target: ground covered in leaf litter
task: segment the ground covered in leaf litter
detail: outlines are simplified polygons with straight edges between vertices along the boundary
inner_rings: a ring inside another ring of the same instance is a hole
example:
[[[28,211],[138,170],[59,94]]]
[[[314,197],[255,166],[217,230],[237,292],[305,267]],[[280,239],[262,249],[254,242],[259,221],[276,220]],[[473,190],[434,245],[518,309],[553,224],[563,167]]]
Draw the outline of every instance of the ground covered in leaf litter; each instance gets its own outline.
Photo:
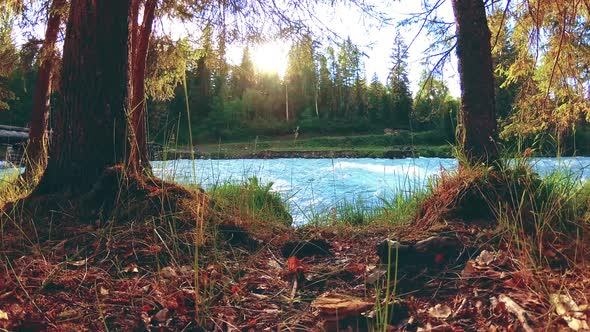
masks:
[[[204,236],[198,222],[159,220],[136,220],[125,223],[105,222],[46,222],[51,228],[15,220],[3,222],[0,265],[0,328],[6,330],[57,331],[107,330],[150,331],[279,331],[291,330],[308,331],[475,331],[589,330],[590,274],[584,259],[587,247],[574,242],[556,241],[542,251],[548,264],[534,268],[524,263],[526,253],[515,249],[500,236],[501,231],[492,226],[461,222],[379,228],[332,227],[289,229],[284,228],[263,230],[235,217],[216,215],[204,219],[215,227],[205,227],[206,232],[215,232],[215,236]],[[199,251],[195,261],[195,247]]]

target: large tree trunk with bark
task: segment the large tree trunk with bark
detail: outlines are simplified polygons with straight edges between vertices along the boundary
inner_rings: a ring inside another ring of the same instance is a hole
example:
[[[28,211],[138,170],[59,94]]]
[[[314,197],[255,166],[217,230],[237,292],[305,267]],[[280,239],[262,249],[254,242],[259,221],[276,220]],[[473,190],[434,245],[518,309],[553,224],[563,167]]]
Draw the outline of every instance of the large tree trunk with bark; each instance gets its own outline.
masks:
[[[50,7],[45,36],[40,53],[41,54],[34,94],[32,114],[30,122],[29,137],[29,143],[26,149],[26,164],[24,178],[31,181],[33,177],[45,168],[47,161],[47,138],[46,131],[48,123],[50,94],[52,89],[51,84],[53,67],[55,60],[55,48],[58,34],[62,20],[62,16],[61,12],[66,4],[66,0],[54,0]]]
[[[49,152],[49,158],[46,170],[35,191],[36,194],[61,193],[76,195],[90,191],[101,175],[109,167],[124,162],[127,144],[125,114],[128,101],[129,18],[130,0],[72,0],[69,16],[64,49],[61,85],[62,103],[55,113],[55,123],[53,130],[52,147]]]
[[[146,0],[143,13],[143,21],[141,26],[137,25],[138,15],[137,7],[140,0],[134,0],[132,7],[132,28],[131,33],[132,37],[131,48],[131,82],[130,127],[131,141],[129,162],[128,165],[130,170],[134,172],[141,172],[150,169],[147,147],[147,134],[145,94],[145,76],[147,59],[149,42],[150,40],[157,2],[156,0]]]
[[[461,95],[462,99],[461,116],[462,133],[460,138],[468,163],[472,165],[479,163],[492,163],[498,159],[497,132],[497,122],[495,109],[494,82],[490,41],[491,34],[487,22],[485,9],[483,0],[453,0],[452,3],[455,15],[457,34],[457,51],[461,84]]]

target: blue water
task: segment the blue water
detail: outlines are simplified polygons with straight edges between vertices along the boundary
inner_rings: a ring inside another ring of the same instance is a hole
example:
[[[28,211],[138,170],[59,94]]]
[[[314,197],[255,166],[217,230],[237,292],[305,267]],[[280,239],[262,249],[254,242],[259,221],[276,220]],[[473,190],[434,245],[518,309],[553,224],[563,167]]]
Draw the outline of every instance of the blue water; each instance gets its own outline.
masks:
[[[350,202],[360,200],[368,206],[380,205],[383,199],[388,200],[401,193],[407,195],[426,186],[429,180],[444,170],[455,170],[458,162],[454,159],[433,158],[401,159],[297,159],[241,160],[179,160],[162,162],[158,161],[152,163],[156,175],[181,183],[199,184],[206,189],[228,181],[243,182],[254,175],[263,183],[273,183],[272,190],[278,192],[288,202],[295,224],[303,224],[312,219],[314,215],[322,214],[345,201]],[[533,168],[543,176],[556,169],[568,170],[581,181],[590,179],[590,157],[576,157],[574,158],[540,158],[531,160]]]
[[[299,225],[307,223],[318,215],[325,215],[332,207],[337,207],[344,202],[357,202],[361,200],[363,205],[367,207],[382,205],[383,200],[389,200],[401,193],[407,196],[425,187],[430,179],[438,175],[444,170],[455,170],[458,162],[454,159],[437,158],[395,159],[308,159],[296,158],[294,159],[272,159],[194,160],[153,161],[152,166],[156,175],[166,179],[186,184],[198,184],[206,189],[218,184],[229,182],[241,183],[252,177],[257,177],[263,184],[273,183],[272,190],[278,192],[287,201],[295,223]],[[573,157],[571,158],[539,158],[531,160],[531,165],[539,174],[544,175],[558,169],[569,172],[581,182],[590,179],[590,157]],[[0,174],[23,171],[3,164],[0,160]]]

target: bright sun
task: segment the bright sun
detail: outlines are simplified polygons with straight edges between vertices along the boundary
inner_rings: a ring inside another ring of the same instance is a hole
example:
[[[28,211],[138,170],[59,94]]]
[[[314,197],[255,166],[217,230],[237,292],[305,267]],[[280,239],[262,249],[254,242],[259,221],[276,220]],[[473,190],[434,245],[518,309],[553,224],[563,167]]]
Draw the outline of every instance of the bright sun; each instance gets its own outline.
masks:
[[[252,53],[252,59],[258,70],[265,72],[274,72],[278,73],[280,77],[283,77],[287,69],[289,46],[286,42],[278,40],[277,41],[261,44],[254,47]]]

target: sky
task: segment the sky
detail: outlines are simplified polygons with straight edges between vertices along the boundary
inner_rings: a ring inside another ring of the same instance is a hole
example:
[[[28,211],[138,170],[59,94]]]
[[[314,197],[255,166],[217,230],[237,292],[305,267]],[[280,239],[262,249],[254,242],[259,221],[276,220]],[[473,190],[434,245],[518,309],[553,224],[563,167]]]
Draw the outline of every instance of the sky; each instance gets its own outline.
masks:
[[[369,82],[375,72],[384,84],[392,65],[390,57],[393,49],[393,42],[397,29],[397,23],[409,17],[413,14],[423,11],[421,1],[415,0],[401,0],[387,7],[380,8],[391,20],[391,24],[384,27],[376,27],[366,23],[357,11],[347,7],[338,7],[323,16],[323,23],[335,32],[342,38],[350,37],[353,43],[359,46],[366,55],[364,60],[367,79]],[[411,25],[399,29],[408,45],[416,37],[408,52],[408,72],[412,91],[415,95],[419,89],[418,84],[421,72],[425,69],[423,62],[426,50],[432,42],[423,30],[419,35],[419,25]],[[290,42],[278,41],[251,47],[253,61],[260,67],[273,67],[274,71],[284,71]],[[443,78],[447,84],[452,95],[458,97],[460,94],[460,90],[456,58],[453,53],[451,63],[445,67]],[[437,14],[447,22],[454,22],[451,1],[445,1],[443,5],[438,9]],[[233,64],[239,64],[242,56],[243,45],[232,45],[228,51],[229,62]]]
[[[364,62],[368,82],[375,72],[384,84],[392,66],[390,58],[398,23],[416,13],[423,11],[421,0],[411,0],[387,1],[388,6],[377,0],[372,1],[381,5],[377,8],[391,19],[390,25],[378,27],[370,23],[376,23],[361,16],[358,10],[348,6],[326,7],[317,15],[323,25],[327,26],[342,39],[350,38],[366,55]],[[412,92],[416,94],[419,89],[418,83],[421,73],[425,68],[422,63],[424,59],[425,51],[432,42],[423,30],[419,35],[419,25],[411,25],[399,29],[408,45],[415,38],[414,42],[408,50],[408,75]],[[287,56],[290,46],[290,41],[281,40],[261,45],[251,46],[252,57],[255,64],[262,69],[276,71],[282,76],[287,65]],[[459,97],[460,90],[456,58],[453,53],[451,63],[445,67],[443,79],[447,84],[453,96]],[[228,62],[235,64],[240,64],[244,45],[235,44],[228,47]],[[435,13],[446,22],[454,22],[451,0],[447,0]],[[187,27],[171,26],[169,31],[178,38],[191,32]],[[35,35],[42,38],[45,26],[37,26],[32,28]],[[23,33],[15,30],[15,36],[18,44],[25,41]]]

